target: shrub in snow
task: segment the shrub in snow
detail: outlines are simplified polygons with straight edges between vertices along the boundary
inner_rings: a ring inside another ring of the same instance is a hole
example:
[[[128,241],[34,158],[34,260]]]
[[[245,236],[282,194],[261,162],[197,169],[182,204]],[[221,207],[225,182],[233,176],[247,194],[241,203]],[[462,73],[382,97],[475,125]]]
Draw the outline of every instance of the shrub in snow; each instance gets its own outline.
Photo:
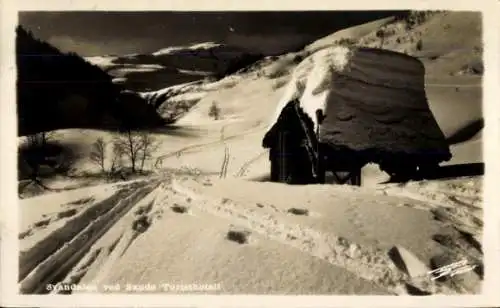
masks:
[[[213,102],[209,110],[209,116],[215,119],[216,120],[220,119],[220,116],[221,110],[218,106],[216,102]]]

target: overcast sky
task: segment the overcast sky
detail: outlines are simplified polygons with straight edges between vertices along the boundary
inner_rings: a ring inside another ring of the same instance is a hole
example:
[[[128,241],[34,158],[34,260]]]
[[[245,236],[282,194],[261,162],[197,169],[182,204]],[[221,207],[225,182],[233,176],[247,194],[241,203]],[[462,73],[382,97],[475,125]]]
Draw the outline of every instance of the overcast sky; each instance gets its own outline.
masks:
[[[20,12],[19,23],[33,32],[36,37],[47,41],[65,51],[73,51],[85,56],[110,54],[149,53],[165,47],[211,41],[239,46],[268,54],[277,53],[294,48],[347,26],[357,24],[387,16],[394,13],[385,11],[357,12],[326,11],[320,12],[172,12]]]

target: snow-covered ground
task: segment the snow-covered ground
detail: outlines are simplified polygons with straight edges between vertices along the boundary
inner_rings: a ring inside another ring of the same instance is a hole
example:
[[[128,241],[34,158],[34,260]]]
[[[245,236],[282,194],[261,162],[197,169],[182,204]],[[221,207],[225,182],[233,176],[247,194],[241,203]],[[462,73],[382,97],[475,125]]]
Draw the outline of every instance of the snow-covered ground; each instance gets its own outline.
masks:
[[[145,181],[81,189],[60,195],[46,195],[22,201],[21,235],[20,288],[27,292],[41,292],[45,283],[54,283],[63,276],[62,283],[98,286],[103,293],[106,285],[120,284],[124,293],[127,285],[197,284],[220,285],[215,293],[300,294],[396,294],[475,293],[480,291],[482,276],[482,259],[481,238],[483,221],[482,216],[481,179],[477,178],[410,183],[403,187],[393,185],[359,188],[347,186],[313,185],[298,187],[241,179],[222,179],[193,172],[177,173]],[[478,266],[475,271],[453,277],[444,282],[431,281],[428,271],[463,259]],[[45,204],[49,198],[54,206],[41,212],[32,209],[38,205]]]

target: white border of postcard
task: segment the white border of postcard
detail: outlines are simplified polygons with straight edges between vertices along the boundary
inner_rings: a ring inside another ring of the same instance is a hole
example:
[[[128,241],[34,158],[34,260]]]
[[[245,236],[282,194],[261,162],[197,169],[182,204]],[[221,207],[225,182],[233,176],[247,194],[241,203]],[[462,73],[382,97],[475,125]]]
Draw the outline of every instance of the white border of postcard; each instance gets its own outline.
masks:
[[[1,39],[0,44],[1,95],[0,176],[1,268],[0,305],[16,307],[127,307],[171,307],[201,306],[222,307],[356,307],[461,307],[474,306],[487,307],[500,306],[500,249],[499,180],[500,137],[499,133],[500,121],[499,80],[500,1],[487,0],[467,1],[422,1],[396,0],[360,1],[292,0],[284,1],[252,0],[173,0],[167,1],[145,0],[134,1],[104,0],[2,0],[0,4]],[[484,74],[483,111],[485,120],[483,153],[486,166],[484,189],[484,235],[483,239],[485,274],[482,294],[453,296],[436,295],[419,297],[411,296],[293,296],[234,295],[228,296],[201,295],[197,296],[175,295],[19,295],[17,286],[18,260],[17,220],[18,222],[16,176],[16,126],[14,29],[17,24],[17,11],[63,11],[86,10],[143,11],[164,10],[205,11],[244,10],[385,10],[390,9],[481,11],[483,16],[484,60],[486,69]]]

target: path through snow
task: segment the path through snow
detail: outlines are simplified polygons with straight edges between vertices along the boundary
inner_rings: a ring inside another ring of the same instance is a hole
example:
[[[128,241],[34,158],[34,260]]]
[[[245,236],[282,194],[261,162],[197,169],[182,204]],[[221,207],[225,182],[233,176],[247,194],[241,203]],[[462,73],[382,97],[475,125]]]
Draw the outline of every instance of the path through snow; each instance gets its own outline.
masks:
[[[233,179],[219,179],[198,174],[180,174],[124,185],[115,185],[113,193],[105,199],[88,204],[35,244],[27,245],[20,257],[20,289],[26,293],[67,293],[67,290],[48,290],[43,286],[60,282],[66,285],[79,283],[101,287],[105,285],[160,282],[170,280],[179,283],[221,283],[224,287],[219,292],[291,293],[297,294],[310,292],[368,294],[450,294],[479,292],[482,279],[482,261],[481,240],[482,214],[479,179],[475,178],[449,181],[412,182],[403,187],[392,185],[381,186],[376,189],[329,185],[309,185],[297,188],[274,183],[262,183]],[[476,270],[440,281],[429,279],[428,270],[458,261],[462,258],[477,265]],[[332,279],[331,274],[351,281],[349,291],[338,283],[324,281]],[[250,279],[256,263],[269,270]],[[238,261],[239,271],[227,272]],[[302,282],[283,281],[279,277]],[[227,246],[233,241],[237,246]]]

